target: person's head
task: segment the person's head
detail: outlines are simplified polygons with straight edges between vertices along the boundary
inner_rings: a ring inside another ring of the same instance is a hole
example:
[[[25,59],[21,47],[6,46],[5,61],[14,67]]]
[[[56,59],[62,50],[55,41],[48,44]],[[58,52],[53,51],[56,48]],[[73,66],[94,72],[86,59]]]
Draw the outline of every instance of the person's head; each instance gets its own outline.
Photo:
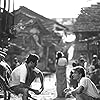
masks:
[[[18,62],[18,58],[16,56],[14,59],[14,63],[17,63]]]
[[[83,58],[80,59],[81,62],[85,62],[85,59]]]
[[[86,57],[84,55],[84,54],[80,54],[79,59]]]
[[[35,54],[29,54],[27,58],[26,59],[26,63],[27,63],[29,67],[35,68],[37,65],[39,58],[39,56]]]
[[[86,74],[85,70],[82,66],[78,66],[74,68],[73,69],[73,79],[78,80],[80,80],[83,76],[84,78]]]
[[[96,59],[97,57],[97,55],[93,55],[93,58]]]
[[[92,64],[95,65],[98,61],[98,56],[97,55],[93,55],[92,60]]]
[[[76,61],[75,63],[74,61],[72,64],[73,67],[76,67],[77,65]]]
[[[62,58],[64,55],[61,51],[58,51],[56,54],[56,59]]]
[[[92,60],[96,60],[94,61],[98,60],[98,56],[97,55],[93,55]]]

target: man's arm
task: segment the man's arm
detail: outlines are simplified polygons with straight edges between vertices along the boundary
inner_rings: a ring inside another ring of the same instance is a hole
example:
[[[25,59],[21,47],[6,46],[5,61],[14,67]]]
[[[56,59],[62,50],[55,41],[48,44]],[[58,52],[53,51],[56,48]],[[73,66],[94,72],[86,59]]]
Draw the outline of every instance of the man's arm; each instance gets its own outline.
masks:
[[[76,89],[67,91],[65,97],[67,97],[71,95],[75,97],[76,97],[76,94],[81,94],[83,92],[84,88],[85,87],[81,86],[77,88]]]
[[[41,88],[39,89],[43,89],[40,91],[43,91],[44,87],[44,76],[42,72],[39,72],[38,75],[40,79],[41,84]]]
[[[41,86],[40,91],[42,92],[44,89],[44,76],[42,72],[37,68],[33,69],[32,69],[35,73],[36,71],[36,77],[40,78]]]
[[[37,73],[37,77],[39,77],[40,78],[41,86],[40,90],[43,91],[44,87],[44,76],[42,72],[37,68],[36,67],[34,71]]]
[[[81,94],[83,92],[84,88],[85,87],[81,86],[75,89],[76,90],[71,91],[71,94],[74,96],[76,96],[76,94]]]
[[[27,88],[28,90],[33,92],[37,95],[38,95],[43,91],[36,90],[29,87],[29,86],[22,82],[20,82],[20,87],[23,88]]]

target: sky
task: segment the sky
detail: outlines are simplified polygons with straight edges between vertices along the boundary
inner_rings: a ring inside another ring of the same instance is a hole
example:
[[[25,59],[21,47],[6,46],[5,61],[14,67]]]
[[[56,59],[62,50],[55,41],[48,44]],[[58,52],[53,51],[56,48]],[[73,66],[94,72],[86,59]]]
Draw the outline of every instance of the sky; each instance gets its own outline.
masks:
[[[80,13],[81,8],[84,7],[88,7],[92,5],[90,4],[97,4],[95,3],[100,2],[100,0],[14,0],[15,4],[14,2],[14,8],[15,10],[19,8],[20,6],[24,6],[37,13],[47,18],[77,18]],[[11,1],[11,6],[10,11],[12,11],[13,7],[13,0],[9,0]],[[1,5],[3,5],[2,3],[1,1]],[[4,0],[0,0],[2,1]]]

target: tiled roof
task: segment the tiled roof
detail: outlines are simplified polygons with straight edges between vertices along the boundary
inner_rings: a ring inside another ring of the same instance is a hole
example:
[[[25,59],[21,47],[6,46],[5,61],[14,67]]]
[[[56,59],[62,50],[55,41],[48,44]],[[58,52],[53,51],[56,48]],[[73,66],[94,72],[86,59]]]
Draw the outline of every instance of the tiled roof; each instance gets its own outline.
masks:
[[[91,5],[91,7],[85,7],[81,9],[81,13],[76,20],[75,24],[74,25],[74,31],[77,32],[92,32],[90,31],[94,32],[92,31],[98,31],[99,33],[100,29],[100,3],[95,4],[97,5]]]
[[[17,14],[22,13],[31,18],[35,18],[39,19],[42,23],[43,26],[48,30],[52,30],[54,26],[54,24],[58,24],[57,25],[68,30],[66,27],[51,19],[45,17],[27,8],[23,6],[22,5],[19,9],[14,12],[15,16]]]

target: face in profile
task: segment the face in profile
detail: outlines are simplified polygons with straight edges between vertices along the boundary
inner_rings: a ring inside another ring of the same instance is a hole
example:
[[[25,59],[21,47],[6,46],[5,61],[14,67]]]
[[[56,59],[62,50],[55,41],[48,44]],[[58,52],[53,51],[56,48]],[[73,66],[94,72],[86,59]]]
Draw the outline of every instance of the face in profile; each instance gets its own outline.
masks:
[[[72,75],[73,77],[73,79],[78,80],[80,76],[80,74],[76,71],[74,71]]]
[[[32,61],[28,64],[29,68],[33,68],[34,70],[35,66],[36,68],[37,62],[32,62]]]

